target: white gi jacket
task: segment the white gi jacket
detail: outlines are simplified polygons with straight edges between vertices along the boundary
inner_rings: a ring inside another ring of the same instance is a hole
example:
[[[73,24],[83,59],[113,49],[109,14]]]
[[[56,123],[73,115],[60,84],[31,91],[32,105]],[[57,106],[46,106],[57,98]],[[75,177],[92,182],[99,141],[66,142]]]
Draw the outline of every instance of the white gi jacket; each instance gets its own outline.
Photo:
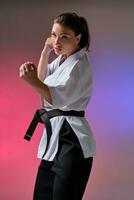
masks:
[[[70,56],[60,65],[59,64],[61,59],[61,55],[56,58],[52,63],[48,64],[48,70],[47,75],[44,81],[45,84],[49,87],[52,99],[52,104],[48,103],[44,98],[43,101],[43,106],[46,110],[57,109],[65,110],[65,111],[69,110],[73,110],[80,111],[85,109],[91,97],[92,87],[92,80],[91,67],[85,48],[84,48]],[[53,160],[57,152],[58,148],[58,144],[59,132],[65,118],[71,126],[77,137],[79,141],[83,151],[84,157],[86,158],[94,156],[96,152],[96,148],[95,141],[92,131],[87,121],[84,117],[64,116],[57,116],[51,119],[50,119],[52,127],[52,135],[50,140],[48,149],[43,159],[51,161]],[[39,145],[38,152],[38,158],[42,158],[44,152],[46,147],[47,141],[47,137],[46,130],[45,128]]]

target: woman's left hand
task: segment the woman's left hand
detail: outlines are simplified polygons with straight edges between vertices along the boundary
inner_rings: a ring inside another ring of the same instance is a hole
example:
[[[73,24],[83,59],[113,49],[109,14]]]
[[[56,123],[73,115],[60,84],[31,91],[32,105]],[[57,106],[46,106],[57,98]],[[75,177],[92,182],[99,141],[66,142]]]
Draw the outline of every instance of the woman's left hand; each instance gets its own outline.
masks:
[[[21,78],[27,82],[31,84],[34,84],[37,80],[38,79],[37,74],[37,69],[35,65],[31,62],[27,62],[23,64],[22,64],[20,68],[20,78]]]
[[[43,98],[51,104],[52,104],[52,100],[50,92],[48,86],[43,83],[38,77],[37,72],[37,67],[31,62],[27,62],[23,64],[22,64],[20,68],[20,78],[21,78],[30,84],[42,97]]]

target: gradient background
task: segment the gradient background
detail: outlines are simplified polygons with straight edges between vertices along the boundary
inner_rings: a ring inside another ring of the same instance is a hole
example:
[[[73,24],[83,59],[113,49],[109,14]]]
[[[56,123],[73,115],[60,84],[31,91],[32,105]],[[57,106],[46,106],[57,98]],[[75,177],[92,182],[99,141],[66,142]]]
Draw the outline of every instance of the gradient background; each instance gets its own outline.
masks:
[[[38,94],[28,85],[19,78],[19,68],[22,63],[29,60],[38,63],[39,56],[44,44],[45,40],[49,35],[54,17],[63,12],[68,11],[74,11],[83,16],[87,19],[90,29],[92,39],[90,56],[93,68],[94,82],[94,90],[92,99],[86,111],[86,114],[94,133],[97,145],[97,154],[95,158],[91,176],[86,189],[83,200],[133,200],[134,196],[134,175],[133,171],[134,167],[134,121],[133,123],[134,115],[134,5],[130,0],[115,1],[105,0],[83,1],[85,0],[73,1],[27,1],[22,2],[12,1],[1,1],[0,6],[0,107],[0,200],[32,200],[32,195],[36,173],[39,161],[36,157],[38,144],[42,133],[42,128],[40,124],[31,142],[29,143],[23,139],[24,134],[35,110],[40,106]]]

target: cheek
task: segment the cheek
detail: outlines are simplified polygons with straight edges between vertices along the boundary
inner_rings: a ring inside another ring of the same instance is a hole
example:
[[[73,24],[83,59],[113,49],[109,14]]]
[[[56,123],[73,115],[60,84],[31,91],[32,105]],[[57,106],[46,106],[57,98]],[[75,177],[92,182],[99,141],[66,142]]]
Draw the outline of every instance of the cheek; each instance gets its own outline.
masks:
[[[72,40],[73,41],[69,41],[63,44],[63,46],[67,49],[75,49],[77,44]]]
[[[76,45],[72,43],[70,45],[69,44],[67,48],[68,50],[68,51],[72,52],[76,50]]]
[[[74,48],[70,45],[67,45],[63,46],[63,50],[62,48],[63,53],[66,53],[64,54],[74,51]]]

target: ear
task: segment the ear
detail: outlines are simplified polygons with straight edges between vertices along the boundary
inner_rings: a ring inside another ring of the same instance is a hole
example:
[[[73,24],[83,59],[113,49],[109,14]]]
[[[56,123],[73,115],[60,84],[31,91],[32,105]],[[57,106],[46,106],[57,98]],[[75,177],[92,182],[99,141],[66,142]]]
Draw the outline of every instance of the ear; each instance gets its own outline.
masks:
[[[78,45],[80,41],[82,36],[81,34],[80,34],[76,36],[76,42]]]

